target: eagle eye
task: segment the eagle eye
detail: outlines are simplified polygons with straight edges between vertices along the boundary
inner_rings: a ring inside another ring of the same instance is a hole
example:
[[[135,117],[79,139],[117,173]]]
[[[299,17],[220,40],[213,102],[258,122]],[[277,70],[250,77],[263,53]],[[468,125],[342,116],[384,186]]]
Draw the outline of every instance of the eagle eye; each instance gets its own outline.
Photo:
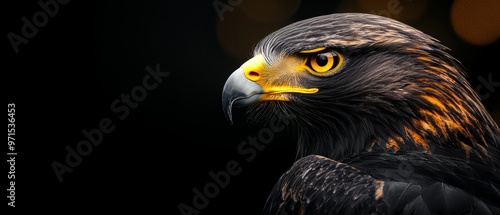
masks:
[[[342,62],[342,57],[337,53],[333,51],[328,51],[330,52],[323,52],[311,54],[308,58],[307,62],[307,66],[311,69],[311,72],[320,73],[332,72],[339,68]]]

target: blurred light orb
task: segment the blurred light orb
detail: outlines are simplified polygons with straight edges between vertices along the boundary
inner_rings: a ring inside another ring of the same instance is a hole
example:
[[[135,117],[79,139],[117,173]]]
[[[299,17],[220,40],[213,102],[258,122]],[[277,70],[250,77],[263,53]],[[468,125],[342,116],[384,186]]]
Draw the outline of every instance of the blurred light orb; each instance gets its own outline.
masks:
[[[271,0],[267,1],[263,0],[247,0],[238,5],[234,6],[231,11],[227,10],[224,14],[224,20],[218,20],[217,27],[217,38],[219,43],[226,53],[240,61],[246,60],[251,56],[253,49],[258,42],[268,34],[292,22],[292,17],[300,5],[300,0]]]
[[[272,23],[282,22],[290,18],[296,12],[300,5],[301,0],[246,0],[241,4],[241,8],[243,12],[249,18],[257,22]]]
[[[498,40],[500,36],[500,0],[483,0],[479,1],[471,0],[455,0],[451,8],[451,22],[454,30],[458,36],[467,42],[476,45],[488,45]]]
[[[428,0],[356,0],[355,2],[358,9],[357,10],[364,12],[383,16],[395,19],[396,20],[404,22],[409,22],[417,20],[422,16],[426,9],[428,5]],[[353,1],[345,0],[351,2]]]

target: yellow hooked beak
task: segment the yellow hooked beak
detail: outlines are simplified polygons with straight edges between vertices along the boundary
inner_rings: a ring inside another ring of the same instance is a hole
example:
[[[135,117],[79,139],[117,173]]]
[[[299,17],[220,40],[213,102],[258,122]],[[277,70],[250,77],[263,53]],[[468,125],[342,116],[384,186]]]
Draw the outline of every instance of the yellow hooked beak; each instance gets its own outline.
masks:
[[[288,101],[288,93],[312,94],[318,92],[318,88],[305,88],[287,83],[283,80],[293,79],[293,75],[301,69],[297,67],[303,64],[303,60],[300,60],[292,58],[281,61],[272,67],[268,66],[263,55],[259,54],[247,61],[239,68],[230,75],[224,86],[222,94],[222,103],[224,112],[229,121],[232,123],[232,107],[248,105],[261,101],[267,101],[271,100],[282,101]]]

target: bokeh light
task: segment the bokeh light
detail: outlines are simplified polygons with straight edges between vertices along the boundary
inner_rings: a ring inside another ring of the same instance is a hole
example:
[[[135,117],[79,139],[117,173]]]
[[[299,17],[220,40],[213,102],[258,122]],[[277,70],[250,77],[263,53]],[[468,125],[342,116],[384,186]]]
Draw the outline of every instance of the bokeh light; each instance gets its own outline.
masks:
[[[395,19],[406,23],[414,21],[419,19],[423,14],[426,10],[428,5],[428,0],[354,0],[356,1],[348,0],[344,0],[337,9],[338,12],[358,12],[369,13],[383,16]]]
[[[292,22],[291,18],[298,8],[300,4],[300,0],[294,0],[290,1],[280,0],[267,1],[262,0],[244,1],[239,5],[234,7],[233,11],[224,12],[224,21],[217,20],[217,37],[220,45],[229,55],[240,61],[244,61],[250,57],[254,47],[259,41],[268,34]]]
[[[290,18],[296,11],[300,5],[300,0],[252,0],[250,1],[244,1],[241,5],[241,9],[246,16],[251,19],[258,22],[271,23],[283,22]]]
[[[451,21],[453,28],[459,37],[471,44],[478,45],[488,45],[498,40],[500,36],[500,1],[496,0],[483,0],[479,1],[469,0],[455,0],[451,9]]]

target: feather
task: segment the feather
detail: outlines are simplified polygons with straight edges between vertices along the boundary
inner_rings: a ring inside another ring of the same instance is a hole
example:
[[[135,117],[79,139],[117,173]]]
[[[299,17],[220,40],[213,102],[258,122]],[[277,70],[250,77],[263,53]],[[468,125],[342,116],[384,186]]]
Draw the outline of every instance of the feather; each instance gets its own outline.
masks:
[[[360,13],[339,13],[315,17],[295,22],[276,31],[263,38],[255,47],[254,54],[264,56],[266,68],[260,70],[262,77],[257,84],[246,80],[234,83],[250,83],[261,87],[290,85],[308,89],[313,88],[319,91],[310,94],[288,93],[285,100],[257,100],[248,107],[247,115],[251,122],[269,119],[274,116],[287,120],[297,140],[297,160],[279,180],[271,191],[262,214],[500,214],[500,130],[468,82],[463,65],[448,53],[448,49],[436,39],[408,25],[386,17]],[[307,71],[289,70],[303,65],[282,67],[283,62],[304,62],[296,59],[309,59],[301,50],[319,50],[337,53],[343,60],[339,68],[329,75],[321,76]],[[295,61],[284,61],[291,58]]]

